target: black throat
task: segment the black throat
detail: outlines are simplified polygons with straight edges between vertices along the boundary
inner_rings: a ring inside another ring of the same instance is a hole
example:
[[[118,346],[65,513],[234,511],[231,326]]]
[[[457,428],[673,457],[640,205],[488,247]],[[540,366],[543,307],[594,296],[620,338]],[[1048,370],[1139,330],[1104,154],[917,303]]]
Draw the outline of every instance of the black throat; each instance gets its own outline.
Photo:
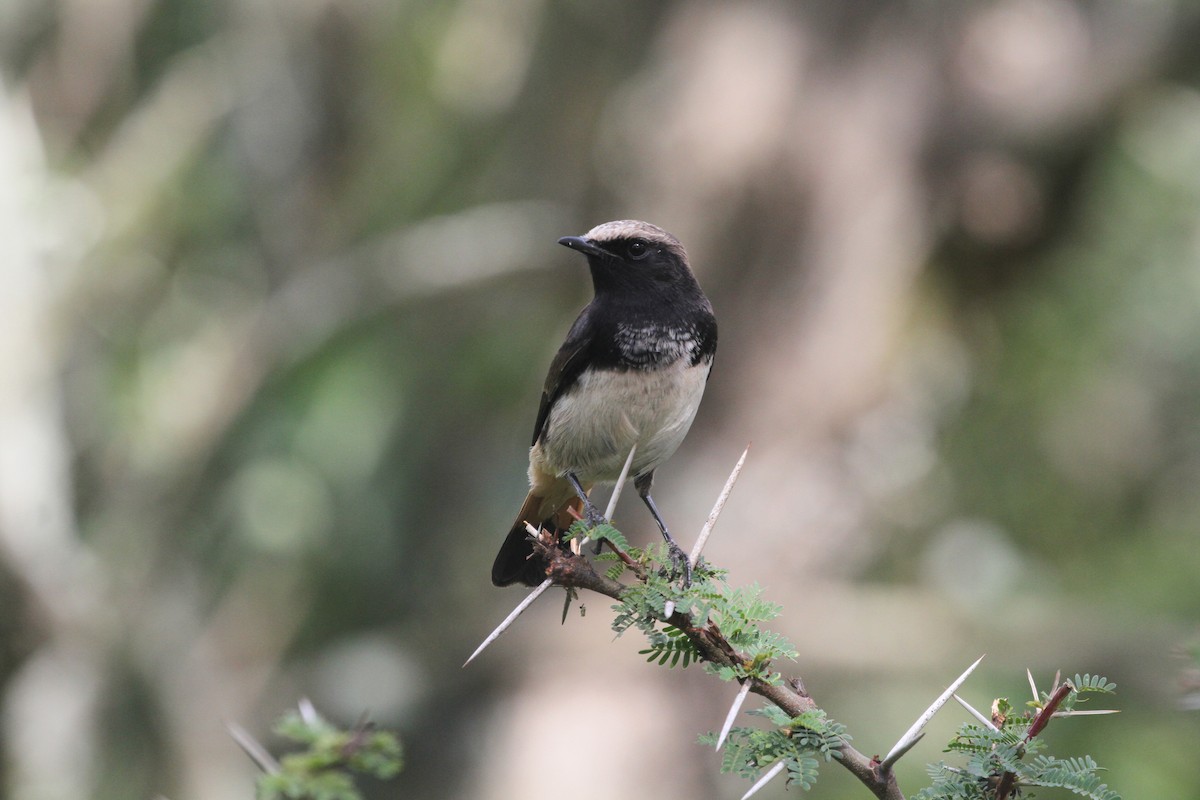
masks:
[[[590,360],[593,367],[604,369],[631,370],[651,370],[669,366],[683,359],[690,365],[711,362],[716,349],[717,327],[710,303],[702,294],[690,297],[676,297],[672,301],[662,297],[618,298],[598,296],[588,308],[589,323],[594,325],[593,347]]]

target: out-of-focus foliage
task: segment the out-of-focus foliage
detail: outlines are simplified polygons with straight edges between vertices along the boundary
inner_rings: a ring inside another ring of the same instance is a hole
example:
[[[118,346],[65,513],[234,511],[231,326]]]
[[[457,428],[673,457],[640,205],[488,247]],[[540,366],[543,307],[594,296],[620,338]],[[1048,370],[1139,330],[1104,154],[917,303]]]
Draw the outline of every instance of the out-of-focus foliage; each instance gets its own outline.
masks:
[[[258,779],[257,796],[261,800],[361,800],[362,795],[355,783],[356,775],[367,775],[383,780],[394,778],[403,768],[402,747],[394,734],[361,724],[350,730],[341,730],[314,714],[308,720],[300,714],[289,713],[276,724],[275,729],[280,736],[305,746],[302,750],[286,754],[262,776]]]
[[[1062,751],[1091,753],[1127,797],[1196,797],[1199,715],[1180,706],[1191,679],[1176,654],[1200,624],[1200,61],[1200,15],[1190,2],[1010,0],[983,2],[540,2],[536,0],[8,0],[0,5],[0,781],[9,798],[245,797],[256,776],[222,724],[236,718],[260,733],[302,694],[346,725],[366,710],[407,742],[400,793],[422,797],[603,797],[720,798],[741,790],[686,732],[713,728],[729,703],[689,670],[648,677],[635,643],[612,642],[602,614],[558,622],[562,606],[547,600],[465,673],[458,664],[518,599],[487,584],[487,566],[523,495],[524,457],[544,367],[588,289],[580,262],[553,242],[614,217],[649,218],[682,238],[721,321],[721,346],[705,403],[685,447],[659,472],[656,497],[686,549],[741,448],[755,447],[708,550],[739,585],[758,581],[786,610],[779,629],[798,646],[800,670],[863,748],[885,750],[963,661],[988,651],[987,697],[1015,693],[1006,676],[1067,666],[1107,675],[1122,686],[1120,722],[1061,723]],[[580,783],[572,746],[604,740],[607,780]],[[623,503],[615,521],[636,545],[655,535],[641,508]],[[853,797],[859,790],[827,772],[814,792]],[[911,767],[900,783],[916,789],[927,777]],[[668,781],[650,763],[679,765]]]

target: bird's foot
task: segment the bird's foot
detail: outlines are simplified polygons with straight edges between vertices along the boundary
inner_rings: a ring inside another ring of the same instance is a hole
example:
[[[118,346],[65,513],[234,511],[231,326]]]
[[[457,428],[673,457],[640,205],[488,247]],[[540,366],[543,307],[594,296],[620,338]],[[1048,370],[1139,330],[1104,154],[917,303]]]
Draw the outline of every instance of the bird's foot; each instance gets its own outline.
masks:
[[[673,541],[668,541],[668,552],[672,565],[671,575],[673,579],[677,577],[681,578],[681,587],[685,590],[690,587],[692,578],[692,570],[690,560],[687,554]]]
[[[585,509],[585,520],[590,530],[594,530],[600,526],[609,524],[609,522],[592,504],[588,503]],[[598,555],[601,551],[604,539],[597,537],[592,546],[593,555]]]
[[[603,525],[609,524],[609,520],[605,518],[603,514],[592,504],[589,501],[585,506],[583,518],[589,528],[593,529]]]
[[[591,501],[586,491],[574,473],[568,472],[566,476],[583,506],[583,514],[581,518],[591,530],[609,522]]]

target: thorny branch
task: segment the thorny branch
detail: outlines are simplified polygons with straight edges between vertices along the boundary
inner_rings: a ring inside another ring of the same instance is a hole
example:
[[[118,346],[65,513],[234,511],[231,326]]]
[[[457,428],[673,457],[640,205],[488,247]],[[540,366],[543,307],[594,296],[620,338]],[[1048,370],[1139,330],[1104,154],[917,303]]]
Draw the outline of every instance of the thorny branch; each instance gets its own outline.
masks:
[[[1024,738],[1026,744],[1035,737],[1043,730],[1072,689],[1070,682],[1063,682],[1057,686],[1045,704],[1034,719]],[[996,800],[1007,800],[1013,792],[1015,786],[1016,776],[1013,772],[1004,772],[999,781],[996,792]]]
[[[562,549],[547,541],[538,538],[534,548],[549,561],[547,574],[552,584],[575,589],[586,589],[622,602],[627,586],[597,573],[586,558]],[[678,629],[689,639],[704,660],[718,666],[737,667],[743,660],[716,627],[711,623],[701,626],[695,626],[689,614],[677,610],[661,621]],[[846,768],[880,800],[905,800],[891,770],[883,770],[878,758],[865,755],[848,744],[844,744],[836,761]],[[763,697],[793,717],[818,708],[815,702],[801,687],[800,682],[782,682],[774,685],[752,677],[747,679],[750,684],[750,691]]]
[[[660,611],[642,609],[639,613],[650,613],[655,620],[673,627],[689,641],[698,659],[745,677],[738,677],[741,687],[716,742],[719,751],[747,694],[754,691],[792,718],[820,709],[797,678],[785,683],[763,678],[749,668],[754,663],[738,652],[711,618],[698,625],[689,612],[678,610],[674,600],[666,599]],[[535,554],[546,562],[546,577],[481,644],[467,660],[464,667],[508,629],[515,619],[552,585],[567,588],[568,604],[578,589],[587,589],[624,604],[638,588],[597,573],[589,560],[582,555],[582,546],[590,537],[572,541],[572,548],[564,549],[554,533],[527,524]],[[925,725],[952,697],[986,727],[996,731],[1003,720],[992,722],[955,693],[984,659],[982,655],[943,691],[893,746],[886,757],[866,756],[843,740],[835,758],[880,800],[905,800],[891,767],[923,738]],[[1116,713],[1112,711],[1056,711],[1073,688],[1056,677],[1054,689],[1026,735],[1026,743],[1038,734],[1052,717],[1080,714]],[[727,481],[688,561],[697,565],[703,545],[735,483],[749,451],[747,447]],[[1009,800],[1016,784],[1016,775],[1006,772],[995,778],[996,800]],[[786,763],[780,758],[742,798],[746,800],[783,771]],[[647,580],[641,563],[625,553],[611,541],[604,539],[639,580]],[[610,518],[634,455],[631,450],[605,516]],[[1031,673],[1028,675],[1036,703],[1039,696]]]

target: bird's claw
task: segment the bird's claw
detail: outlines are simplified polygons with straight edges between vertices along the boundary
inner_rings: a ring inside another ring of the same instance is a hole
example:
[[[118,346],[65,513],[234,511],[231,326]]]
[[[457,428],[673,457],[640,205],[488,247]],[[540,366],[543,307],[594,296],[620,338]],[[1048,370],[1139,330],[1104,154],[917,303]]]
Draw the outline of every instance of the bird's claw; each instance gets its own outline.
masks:
[[[689,588],[692,580],[692,570],[689,557],[675,542],[671,541],[668,545],[668,551],[672,564],[672,576],[682,576],[681,586],[685,589]]]
[[[589,504],[585,509],[584,520],[589,528],[593,529],[603,525],[607,525],[609,522],[599,510],[594,506]]]
[[[593,506],[589,505],[585,511],[585,521],[590,530],[594,530],[600,526],[608,524],[608,520]],[[604,541],[604,537],[596,537],[592,547],[593,554],[598,555],[601,551]]]

